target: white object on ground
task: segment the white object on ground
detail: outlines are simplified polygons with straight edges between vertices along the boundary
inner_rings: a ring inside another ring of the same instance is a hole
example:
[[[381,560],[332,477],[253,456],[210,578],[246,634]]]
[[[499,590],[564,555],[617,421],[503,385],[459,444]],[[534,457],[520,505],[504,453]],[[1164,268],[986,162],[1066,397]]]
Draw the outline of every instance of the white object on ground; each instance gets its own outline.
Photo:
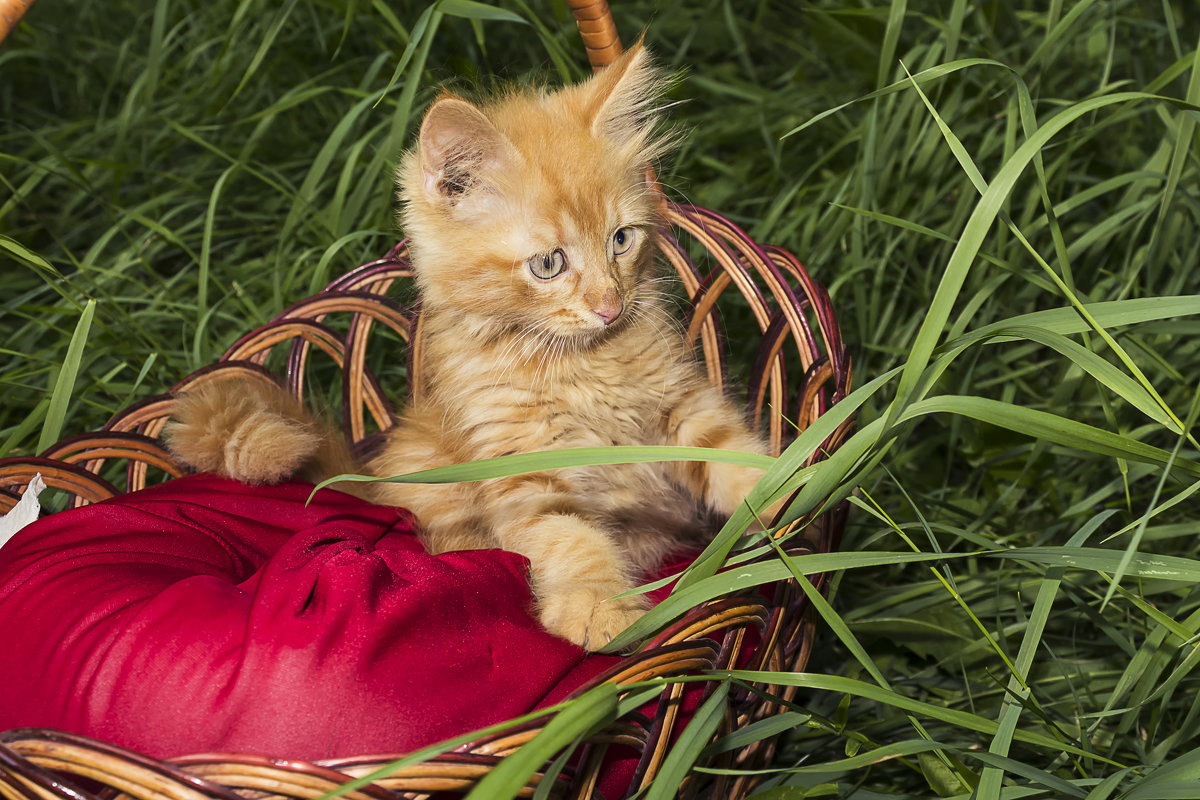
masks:
[[[34,477],[14,508],[7,514],[0,516],[0,547],[3,547],[12,536],[24,527],[38,519],[40,511],[39,495],[46,487],[41,475],[37,473]]]

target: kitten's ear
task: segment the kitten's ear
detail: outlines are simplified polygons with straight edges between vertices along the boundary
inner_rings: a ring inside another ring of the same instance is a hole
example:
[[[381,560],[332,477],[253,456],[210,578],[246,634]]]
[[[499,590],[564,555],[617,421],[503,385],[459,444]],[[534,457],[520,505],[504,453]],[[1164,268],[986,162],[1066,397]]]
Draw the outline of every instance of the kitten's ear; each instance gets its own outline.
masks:
[[[486,175],[502,163],[506,156],[507,144],[503,136],[480,109],[462,98],[446,94],[436,101],[427,112],[422,124],[419,137],[419,154],[425,189],[431,195],[453,204],[486,181]]]
[[[653,66],[650,55],[640,40],[591,79],[591,88],[593,95],[591,109],[593,130],[596,134],[622,141],[644,137],[653,126],[653,105],[665,89],[660,71]]]

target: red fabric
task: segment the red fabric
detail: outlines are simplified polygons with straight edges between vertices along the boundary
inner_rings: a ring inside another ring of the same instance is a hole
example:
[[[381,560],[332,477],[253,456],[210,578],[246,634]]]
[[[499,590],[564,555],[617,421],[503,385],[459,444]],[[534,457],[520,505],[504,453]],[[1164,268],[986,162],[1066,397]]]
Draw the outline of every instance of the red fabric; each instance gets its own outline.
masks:
[[[110,501],[49,516],[22,530],[0,552],[0,728],[49,727],[89,735],[162,758],[207,751],[249,752],[309,760],[352,755],[405,752],[528,712],[550,696],[558,699],[618,660],[612,656],[590,655],[542,630],[532,615],[525,559],[500,550],[427,555],[414,535],[411,516],[326,489],[306,505],[312,486],[299,483],[256,489],[211,475],[185,477]],[[613,764],[601,789],[610,796],[623,790],[634,763]]]

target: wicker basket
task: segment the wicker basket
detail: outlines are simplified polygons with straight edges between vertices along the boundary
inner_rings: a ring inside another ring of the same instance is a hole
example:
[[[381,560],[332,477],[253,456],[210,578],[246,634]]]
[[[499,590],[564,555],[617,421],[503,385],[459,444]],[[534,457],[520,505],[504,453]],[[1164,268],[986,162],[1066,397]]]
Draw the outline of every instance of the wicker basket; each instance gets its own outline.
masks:
[[[234,374],[250,380],[278,381],[265,365],[279,363],[285,385],[298,396],[306,396],[305,376],[316,368],[340,374],[342,417],[348,439],[365,449],[391,421],[391,408],[371,367],[370,351],[408,349],[409,396],[419,395],[422,353],[418,313],[392,298],[412,274],[402,242],[383,258],[358,267],[238,341],[219,362],[188,377],[169,392],[122,411],[100,431],[65,439],[37,457],[0,459],[0,512],[14,506],[20,490],[39,471],[48,486],[66,490],[75,505],[91,503],[185,473],[156,438],[173,410],[173,393]],[[758,330],[736,330],[739,342],[757,336],[759,344],[746,382],[748,415],[768,436],[773,454],[785,445],[791,425],[806,426],[849,391],[850,367],[827,294],[789,252],[753,242],[733,224],[714,213],[694,206],[668,204],[661,250],[680,276],[690,304],[684,319],[686,338],[702,350],[710,380],[723,389],[729,382],[720,308],[736,305],[736,319],[753,319]],[[313,763],[250,755],[194,756],[163,762],[87,738],[46,730],[0,732],[0,795],[7,798],[80,800],[75,777],[140,800],[260,797],[314,798],[393,759],[391,755]],[[731,667],[800,672],[808,662],[815,629],[803,594],[792,580],[772,586],[772,598],[753,593],[724,597],[691,610],[581,691],[604,680],[621,685],[641,680]],[[555,778],[554,796],[591,797],[606,750],[613,742],[634,745],[642,755],[628,794],[653,781],[679,728],[680,682],[665,688],[652,717],[627,719],[595,736],[577,763]],[[548,720],[543,718],[503,734],[480,740],[356,790],[352,796],[382,800],[468,790],[498,762],[533,737]],[[600,69],[620,53],[620,43],[605,1],[570,0],[593,67]],[[795,688],[765,686],[766,693],[732,690],[718,736],[778,712],[781,706],[763,695],[789,701]],[[836,547],[844,521],[844,506],[796,523],[787,547],[793,552],[827,552]],[[743,797],[753,787],[753,778],[693,773],[680,789],[680,796]],[[775,745],[768,739],[751,747],[714,756],[707,766],[752,769],[769,762]],[[848,434],[849,421],[832,435],[813,459],[833,451]],[[525,789],[532,794],[540,774]]]

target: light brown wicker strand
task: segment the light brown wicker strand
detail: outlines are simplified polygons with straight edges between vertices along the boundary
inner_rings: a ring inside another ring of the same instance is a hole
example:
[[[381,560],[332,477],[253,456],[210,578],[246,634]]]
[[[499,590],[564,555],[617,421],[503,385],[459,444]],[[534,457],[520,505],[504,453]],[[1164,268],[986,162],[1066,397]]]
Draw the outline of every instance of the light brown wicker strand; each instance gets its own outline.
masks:
[[[702,221],[674,210],[669,219],[673,224],[688,231],[714,255],[723,270],[702,299],[702,305],[698,307],[689,330],[689,341],[693,340],[697,318],[708,319],[712,308],[704,302],[714,303],[731,280],[737,286],[751,306],[751,310],[762,332],[766,332],[771,325],[772,315],[766,304],[766,299],[751,277],[749,269],[753,268],[756,276],[767,284],[771,294],[793,329],[802,325],[799,313],[787,300],[786,291],[769,269],[759,254],[744,248],[736,231],[724,224],[710,220]],[[786,385],[782,360],[777,357],[770,360],[770,376],[767,383],[770,405],[778,410],[785,407]],[[772,454],[781,453],[785,432],[780,415],[775,413],[769,417],[768,438]],[[803,368],[807,369],[811,356],[802,348],[797,348]],[[761,403],[754,416],[761,418]],[[715,294],[710,302],[706,296],[711,292]]]
[[[365,366],[366,341],[375,320],[384,323],[406,343],[409,339],[411,323],[408,313],[400,306],[378,292],[369,290],[331,292],[313,297],[289,308],[276,317],[277,321],[295,317],[310,318],[317,324],[322,324],[327,315],[339,312],[351,314],[349,330],[344,339],[344,349],[347,365],[343,372],[343,397],[349,423],[348,432],[351,442],[357,442],[365,436],[365,411],[369,411],[376,425],[383,430],[391,425],[391,410],[383,394]],[[297,339],[292,342],[288,363],[289,378],[295,377],[293,382],[299,389],[311,342],[306,339]],[[384,292],[391,284],[391,280],[381,283]]]
[[[20,21],[24,15],[33,4],[34,0],[0,0],[0,41],[1,43]]]
[[[689,325],[686,341],[691,347],[699,335],[708,379],[713,386],[724,393],[727,389],[722,360],[722,349],[713,314],[693,312],[695,333]],[[701,284],[699,276],[687,255],[674,237],[664,233],[660,238],[660,249],[678,274],[690,300],[694,300],[699,292]]]
[[[272,759],[257,757],[240,758],[224,755],[212,761],[191,760],[187,762],[187,772],[239,792],[247,790],[285,797],[317,797],[333,790],[347,782],[347,776],[334,770],[304,761]],[[349,800],[392,800],[390,794],[373,783],[342,795]]]
[[[366,413],[368,408],[378,429],[385,430],[392,424],[391,409],[382,418],[376,409],[370,406],[367,388],[362,380],[356,380],[356,376],[369,374],[365,363],[368,343],[374,321],[384,321],[409,345],[406,349],[411,355],[414,332],[413,313],[396,303],[392,307],[393,314],[390,319],[381,319],[365,307],[351,319],[347,340],[347,354],[350,370],[344,373],[343,387],[344,417],[347,438],[352,445],[361,442],[366,436]],[[398,278],[412,278],[412,271],[403,260],[407,254],[407,246],[403,242],[385,260],[391,263],[392,268],[381,275],[371,272],[369,277],[354,278],[350,280],[340,279],[329,287],[349,294],[353,293],[391,303],[386,295]]]
[[[590,748],[586,755],[582,771],[585,778],[574,787],[570,796],[571,800],[590,800],[595,797],[596,787],[602,772],[603,763],[609,749],[606,743],[602,745]]]
[[[673,738],[671,734],[675,727],[686,685],[682,683],[674,683],[659,699],[659,712],[656,719],[656,728],[652,729],[650,745],[644,752],[635,775],[635,784],[639,790],[645,788],[654,780],[662,764]]]
[[[79,466],[35,457],[12,459],[0,467],[0,512],[7,513],[16,505],[19,495],[36,475],[40,474],[48,487],[60,489],[85,502],[99,502],[121,493],[111,483]]]
[[[680,631],[672,635],[665,643],[674,643],[706,638],[728,628],[735,634],[739,634],[749,626],[764,627],[767,621],[767,613],[762,605],[745,603],[741,598],[718,602],[727,606],[724,610],[712,611]],[[706,606],[706,612],[712,607]]]
[[[35,766],[97,781],[137,797],[153,797],[161,800],[240,800],[237,795],[224,786],[208,782],[162,763],[116,748],[65,734],[43,734],[31,730],[25,737],[6,737],[5,749]]]

